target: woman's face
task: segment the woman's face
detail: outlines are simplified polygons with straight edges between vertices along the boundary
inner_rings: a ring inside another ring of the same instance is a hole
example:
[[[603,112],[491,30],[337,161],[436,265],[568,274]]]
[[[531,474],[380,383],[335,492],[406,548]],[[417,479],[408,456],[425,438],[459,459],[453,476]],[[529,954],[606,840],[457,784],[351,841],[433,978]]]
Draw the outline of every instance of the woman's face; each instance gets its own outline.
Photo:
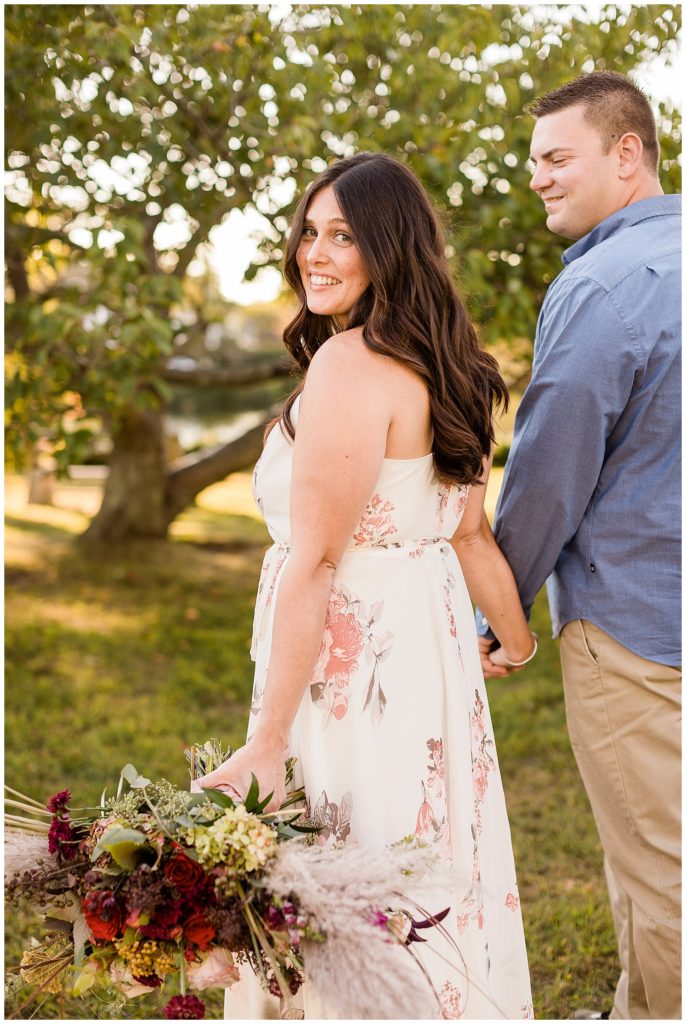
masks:
[[[307,306],[313,314],[335,317],[341,327],[346,328],[349,313],[370,282],[363,260],[336,199],[333,187],[327,186],[315,195],[309,206],[296,256],[297,263],[305,290]]]

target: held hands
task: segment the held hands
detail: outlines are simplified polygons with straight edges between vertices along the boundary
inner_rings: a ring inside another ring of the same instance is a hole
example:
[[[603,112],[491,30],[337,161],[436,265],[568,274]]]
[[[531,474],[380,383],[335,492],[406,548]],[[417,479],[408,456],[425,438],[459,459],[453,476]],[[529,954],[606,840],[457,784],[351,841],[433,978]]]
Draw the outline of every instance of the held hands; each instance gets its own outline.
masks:
[[[279,809],[286,799],[285,778],[286,772],[285,763],[287,755],[285,748],[276,743],[263,741],[257,733],[250,740],[217,769],[191,782],[191,792],[201,792],[205,788],[222,790],[237,801],[245,797],[249,790],[252,773],[257,777],[260,796],[265,797],[270,793],[274,793],[265,810],[269,812]]]
[[[529,656],[517,664],[513,664],[514,659],[510,659],[505,649],[501,646],[492,651],[491,650],[495,641],[482,637],[478,637],[479,650],[483,673],[485,678],[502,678],[522,670],[525,666],[537,653],[538,637],[532,633],[533,646]]]

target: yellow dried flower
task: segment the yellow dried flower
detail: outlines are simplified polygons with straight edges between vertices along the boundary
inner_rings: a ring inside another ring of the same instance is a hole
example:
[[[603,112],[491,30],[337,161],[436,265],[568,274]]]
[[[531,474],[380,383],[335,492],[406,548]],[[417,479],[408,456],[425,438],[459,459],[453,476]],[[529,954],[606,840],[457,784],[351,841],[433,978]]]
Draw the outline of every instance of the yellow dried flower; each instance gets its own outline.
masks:
[[[26,983],[40,985],[46,993],[56,994],[62,992],[62,983],[59,958],[64,953],[62,967],[68,967],[72,962],[73,948],[63,943],[56,946],[55,942],[50,942],[25,951],[20,962],[20,976]]]
[[[125,944],[124,940],[120,940],[114,944],[120,957],[129,967],[132,974],[137,977],[146,977],[154,974],[161,978],[178,970],[178,966],[173,955],[174,945],[150,939],[142,939],[135,941],[129,945]]]

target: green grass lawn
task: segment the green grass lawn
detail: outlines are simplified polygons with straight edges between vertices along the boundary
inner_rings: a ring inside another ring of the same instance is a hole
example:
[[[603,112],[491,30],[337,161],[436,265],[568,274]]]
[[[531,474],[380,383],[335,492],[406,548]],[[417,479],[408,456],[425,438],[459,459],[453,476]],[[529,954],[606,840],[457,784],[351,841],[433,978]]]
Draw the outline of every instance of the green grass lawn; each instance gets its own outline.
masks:
[[[8,489],[6,638],[6,783],[41,799],[70,784],[78,804],[96,803],[105,784],[115,787],[121,766],[130,761],[151,777],[163,775],[179,785],[188,784],[183,748],[213,735],[237,746],[244,737],[252,675],[249,648],[253,602],[267,532],[253,514],[245,475],[209,490],[175,523],[171,542],[143,542],[86,553],[74,542],[97,495],[84,486],[60,486],[54,508],[25,506],[22,481],[10,478]],[[508,680],[489,682],[491,708],[508,803],[530,960],[536,1017],[565,1019],[579,1006],[609,1007],[618,969],[597,837],[567,739],[557,647],[551,640],[545,597],[540,595],[534,611],[534,627],[541,637],[540,653],[530,668]],[[36,1012],[38,1019],[111,1017],[107,1005],[92,996],[81,999],[52,997]],[[30,912],[5,915],[7,967],[17,964],[35,921]],[[126,1005],[128,1019],[155,1019],[168,996],[153,995]],[[10,971],[6,1015],[15,1014],[28,992],[15,990],[16,978]],[[208,1000],[208,1015],[221,1017],[220,994]],[[39,1003],[18,1014],[27,1018]]]

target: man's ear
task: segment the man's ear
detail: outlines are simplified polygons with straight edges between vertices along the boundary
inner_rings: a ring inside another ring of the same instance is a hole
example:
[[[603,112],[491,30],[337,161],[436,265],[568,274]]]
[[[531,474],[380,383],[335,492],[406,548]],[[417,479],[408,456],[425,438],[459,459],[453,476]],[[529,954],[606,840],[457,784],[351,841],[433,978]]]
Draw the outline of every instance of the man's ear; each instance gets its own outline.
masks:
[[[627,180],[633,176],[643,163],[643,144],[639,136],[634,132],[629,131],[623,134],[616,144],[619,160],[619,177],[623,180]]]

